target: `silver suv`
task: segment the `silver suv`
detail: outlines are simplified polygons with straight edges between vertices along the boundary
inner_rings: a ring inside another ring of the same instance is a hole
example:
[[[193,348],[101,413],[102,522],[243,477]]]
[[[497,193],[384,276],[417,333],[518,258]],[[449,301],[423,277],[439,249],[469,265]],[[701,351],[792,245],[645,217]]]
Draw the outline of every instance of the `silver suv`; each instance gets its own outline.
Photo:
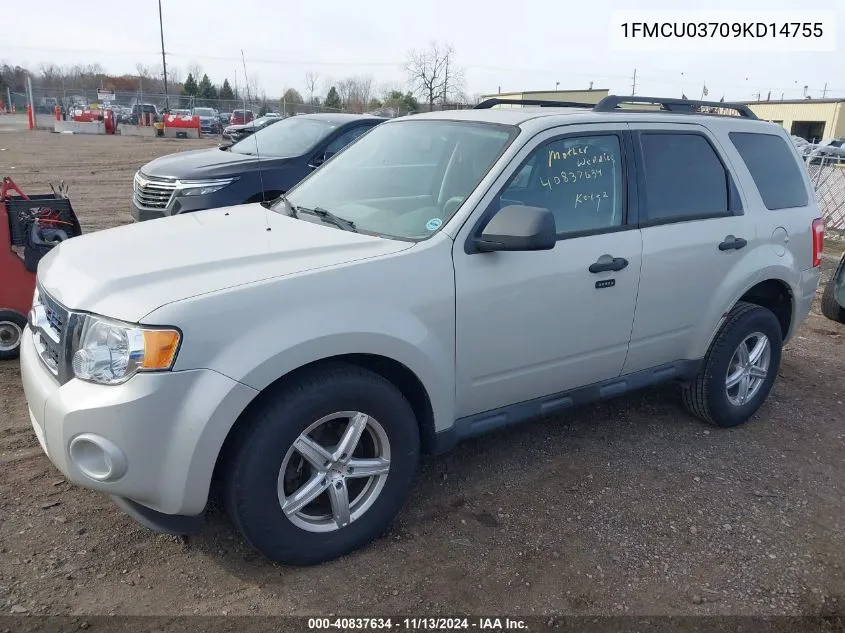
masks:
[[[385,530],[407,496],[422,452],[439,452],[480,433],[662,381],[678,380],[689,412],[707,422],[727,428],[749,420],[766,398],[778,373],[782,347],[807,315],[818,284],[823,226],[803,164],[783,128],[757,120],[743,105],[609,97],[594,107],[560,102],[552,107],[490,107],[510,104],[495,99],[470,110],[424,114],[387,121],[348,147],[275,202],[212,210],[88,234],[62,244],[41,261],[36,295],[22,345],[21,370],[33,428],[50,460],[73,483],[110,494],[126,511],[150,528],[177,533],[198,529],[214,481],[236,526],[251,544],[272,560],[297,566],[325,561],[360,547]]]

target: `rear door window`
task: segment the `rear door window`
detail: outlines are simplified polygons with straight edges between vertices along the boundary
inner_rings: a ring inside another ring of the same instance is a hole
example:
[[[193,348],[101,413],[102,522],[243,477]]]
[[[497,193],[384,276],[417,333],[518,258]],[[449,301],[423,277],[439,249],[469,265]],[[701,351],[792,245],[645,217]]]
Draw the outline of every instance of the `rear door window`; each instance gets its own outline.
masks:
[[[773,210],[796,207],[805,207],[808,203],[808,197],[804,179],[791,149],[781,136],[772,134],[730,132],[729,137],[746,165],[767,209]]]
[[[641,194],[645,223],[656,223],[689,220],[730,215],[731,182],[725,167],[706,137],[697,133],[656,133],[644,132],[639,135],[641,154],[642,176],[644,180],[644,189]]]

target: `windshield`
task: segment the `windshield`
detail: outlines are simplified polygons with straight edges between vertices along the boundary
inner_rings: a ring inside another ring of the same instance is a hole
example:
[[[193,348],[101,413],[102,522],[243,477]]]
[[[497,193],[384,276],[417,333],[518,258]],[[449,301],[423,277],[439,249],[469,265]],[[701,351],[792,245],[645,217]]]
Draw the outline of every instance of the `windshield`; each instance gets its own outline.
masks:
[[[407,239],[425,239],[441,228],[452,216],[501,154],[517,132],[517,128],[493,124],[431,120],[408,120],[382,124],[374,128],[290,191],[287,199],[295,206],[308,209],[322,208],[353,222],[359,231]],[[280,201],[273,208],[284,213],[285,206]],[[282,127],[282,123],[269,127],[267,131]]]
[[[194,116],[201,116],[210,117],[215,115],[214,110],[210,108],[195,108],[193,112]]]
[[[321,119],[307,119],[299,117],[292,117],[275,123],[257,131],[247,138],[231,146],[230,152],[246,154],[257,154],[261,156],[288,157],[300,156],[328,135],[337,126],[334,122]]]
[[[264,117],[259,117],[255,119],[247,125],[259,127],[268,123],[268,122],[280,120],[280,117],[262,116]]]

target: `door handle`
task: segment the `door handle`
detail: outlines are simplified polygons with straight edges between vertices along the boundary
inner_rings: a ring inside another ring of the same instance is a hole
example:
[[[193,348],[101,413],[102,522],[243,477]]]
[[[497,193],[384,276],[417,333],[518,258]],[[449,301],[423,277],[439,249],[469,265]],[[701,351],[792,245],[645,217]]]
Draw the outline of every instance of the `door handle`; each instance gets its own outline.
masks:
[[[604,255],[588,267],[591,273],[597,273],[611,271],[619,271],[623,269],[628,265],[628,261],[623,258],[616,258],[608,255]]]
[[[747,245],[747,241],[743,238],[738,238],[732,235],[728,235],[723,242],[720,243],[718,247],[720,251],[737,250],[741,249]]]

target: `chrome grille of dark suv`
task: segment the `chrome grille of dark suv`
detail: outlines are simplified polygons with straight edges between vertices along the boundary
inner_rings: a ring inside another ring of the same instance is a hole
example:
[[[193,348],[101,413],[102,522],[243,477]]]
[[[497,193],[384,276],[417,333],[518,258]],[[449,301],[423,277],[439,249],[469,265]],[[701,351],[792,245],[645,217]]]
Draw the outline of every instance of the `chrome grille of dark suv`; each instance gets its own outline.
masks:
[[[152,178],[139,173],[135,175],[134,184],[134,196],[136,204],[140,207],[151,209],[163,209],[167,207],[176,188],[176,183],[175,179],[160,178]]]

